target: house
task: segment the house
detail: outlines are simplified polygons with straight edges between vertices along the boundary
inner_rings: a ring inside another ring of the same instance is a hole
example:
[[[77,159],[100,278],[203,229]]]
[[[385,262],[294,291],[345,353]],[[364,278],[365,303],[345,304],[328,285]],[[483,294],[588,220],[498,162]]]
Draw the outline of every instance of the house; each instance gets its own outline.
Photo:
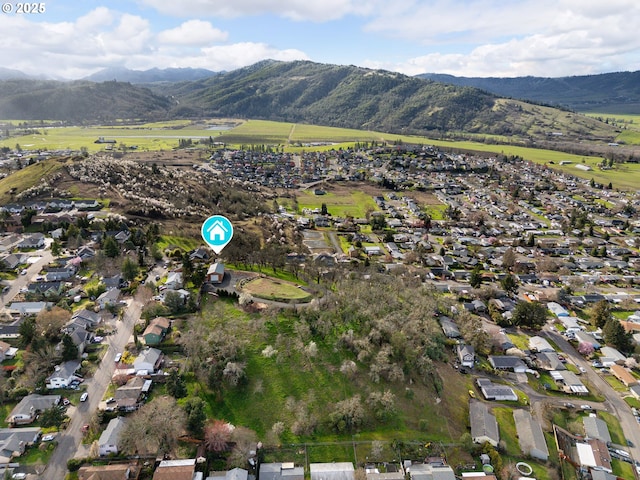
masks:
[[[0,341],[0,362],[2,362],[7,359],[14,358],[16,354],[18,349],[3,341]]]
[[[27,447],[35,444],[38,440],[41,430],[39,427],[26,427],[21,429],[11,428],[4,428],[0,429],[0,463],[5,465],[10,463],[17,457],[21,456],[25,451]]]
[[[209,252],[206,248],[202,247],[198,247],[198,248],[191,252],[189,256],[189,257],[193,262],[193,260],[200,261],[207,260],[209,257]]]
[[[248,471],[240,468],[234,468],[228,471],[212,472],[211,471],[206,480],[248,480],[249,476]]]
[[[79,379],[76,375],[77,370],[80,368],[80,361],[75,360],[65,362],[60,365],[55,367],[55,371],[46,379],[46,389],[68,388],[73,381]]]
[[[549,371],[556,370],[566,370],[564,363],[560,360],[559,355],[555,352],[545,352],[543,353],[538,353],[535,358],[538,368]]]
[[[284,463],[260,463],[259,474],[260,480],[304,480],[304,467],[296,467],[293,462],[288,462]]]
[[[599,350],[601,348],[601,344],[591,335],[583,331],[575,332],[575,339],[580,343],[584,343],[591,344],[595,350]]]
[[[469,409],[471,432],[472,439],[474,443],[481,444],[487,442],[496,447],[500,441],[498,426],[495,416],[490,413],[488,407],[483,403],[476,400],[470,400]]]
[[[101,321],[101,316],[97,313],[86,309],[82,309],[73,313],[71,320],[74,321],[82,321],[84,328],[93,327],[97,326]]]
[[[580,381],[575,373],[567,370],[560,371],[550,371],[549,373],[557,384],[562,387],[563,391],[566,393],[581,395],[585,395],[589,393],[588,388]]]
[[[175,290],[183,288],[183,279],[182,272],[173,271],[168,273],[167,279],[164,285],[167,289]]]
[[[629,370],[623,366],[615,364],[610,367],[610,370],[613,375],[626,386],[629,387],[638,383],[637,379],[633,376]]]
[[[193,480],[196,460],[194,459],[172,460],[162,460],[156,469],[152,478],[154,480]]]
[[[611,436],[607,425],[605,421],[595,416],[590,415],[583,417],[583,424],[586,437],[600,440],[601,441],[608,445],[611,443]]]
[[[15,315],[25,316],[36,315],[42,311],[54,305],[50,302],[13,302],[7,307],[10,314]]]
[[[126,423],[126,419],[123,417],[117,417],[112,419],[111,419],[105,430],[102,433],[98,441],[99,449],[99,456],[105,456],[111,454],[116,454],[120,451],[118,447],[120,439],[120,435]]]
[[[170,326],[170,320],[164,317],[157,317],[151,321],[145,330],[142,335],[146,345],[157,345],[162,342]]]
[[[147,348],[138,355],[134,361],[133,366],[136,373],[137,374],[141,372],[146,372],[150,374],[155,373],[161,364],[163,359],[163,354],[160,350],[153,348]]]
[[[627,357],[613,347],[603,346],[600,350],[601,357],[600,360],[604,366],[609,367],[614,364],[622,365],[626,363]],[[604,358],[608,359],[605,362]]]
[[[333,462],[331,463],[311,463],[309,467],[310,469],[310,480],[355,480],[355,472],[353,464],[349,462]]]
[[[22,398],[22,399],[12,410],[5,421],[13,426],[29,424],[35,421],[37,417],[41,412],[59,404],[61,399],[60,395],[47,395],[31,394]]]
[[[412,464],[408,469],[407,469],[412,480],[456,480],[455,474],[453,470],[449,465],[439,464]]]
[[[461,334],[456,323],[450,318],[442,315],[439,319],[440,324],[444,333],[447,338],[460,338]]]
[[[458,344],[456,347],[457,355],[461,365],[469,368],[473,368],[475,361],[475,351],[472,345],[463,344],[465,345]]]
[[[505,355],[500,356],[496,356],[490,355],[488,358],[489,362],[494,369],[499,370],[508,370],[512,371],[516,373],[525,373],[527,369],[527,365],[518,357]]]
[[[513,343],[505,333],[499,332],[493,336],[493,344],[498,348],[503,351],[509,350],[509,349],[514,347]]]
[[[513,416],[516,427],[517,435],[521,450],[523,454],[542,461],[547,461],[549,457],[549,450],[540,424],[532,418],[531,414],[527,411],[522,409],[517,409],[513,411]]]
[[[118,410],[128,412],[136,410],[143,399],[143,395],[148,392],[151,385],[151,380],[146,380],[138,376],[129,379],[126,384],[121,386],[116,389],[114,396]]]
[[[67,280],[75,275],[77,269],[71,265],[69,265],[65,267],[55,268],[47,268],[45,276],[45,281],[49,282],[56,281]]]
[[[485,399],[493,401],[517,401],[518,397],[512,388],[506,385],[499,384],[495,384],[488,379],[480,377],[476,381],[476,383],[480,389]]]
[[[547,340],[540,336],[534,336],[529,339],[529,349],[536,352],[554,352],[555,350]]]
[[[21,264],[25,263],[25,256],[22,254],[11,254],[3,256],[0,260],[0,264],[7,270],[13,270],[17,268]]]
[[[563,317],[567,317],[569,316],[569,312],[563,307],[559,304],[555,302],[548,302],[547,305],[548,310],[555,316],[559,318]]]
[[[45,245],[45,238],[44,234],[40,233],[33,233],[35,234],[26,235],[18,244],[18,249],[42,249]]]
[[[68,334],[71,338],[75,346],[77,347],[79,356],[83,354],[87,346],[92,342],[94,335],[93,333],[88,331],[82,327],[76,327]]]
[[[220,262],[217,262],[210,265],[207,272],[206,277],[207,282],[215,284],[219,284],[223,281],[225,273],[225,269],[224,264]]]
[[[95,465],[97,466],[84,466],[79,469],[78,474],[78,480],[130,480],[138,478],[139,465],[134,464],[125,464]]]
[[[96,299],[96,303],[97,303],[100,309],[105,309],[110,306],[114,306],[118,304],[118,299],[121,291],[117,288],[113,288],[108,290],[103,293]]]

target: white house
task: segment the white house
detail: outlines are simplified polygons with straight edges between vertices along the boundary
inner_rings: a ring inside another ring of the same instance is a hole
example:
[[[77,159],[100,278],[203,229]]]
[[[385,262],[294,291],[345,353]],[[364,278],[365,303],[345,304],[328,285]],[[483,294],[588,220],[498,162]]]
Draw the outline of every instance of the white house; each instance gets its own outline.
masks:
[[[76,360],[64,362],[60,365],[55,367],[55,371],[46,379],[46,389],[67,388],[70,386],[71,382],[79,378],[76,373],[80,366],[80,362]]]
[[[153,348],[149,348],[144,350],[138,355],[134,361],[133,366],[136,373],[144,372],[153,373],[158,369],[163,359],[163,355],[161,351],[157,349]]]
[[[182,272],[174,272],[176,271],[168,273],[167,279],[164,285],[167,289],[177,290],[183,288],[183,279]]]
[[[115,289],[110,289],[101,294],[96,300],[96,302],[99,306],[100,309],[106,309],[109,305],[114,306],[117,304],[120,292],[118,288],[113,288]]]
[[[126,423],[126,419],[123,417],[118,417],[111,420],[106,428],[102,433],[98,441],[99,447],[99,456],[105,456],[111,454],[117,454],[119,451],[118,444],[119,446],[120,435]]]
[[[457,353],[458,358],[462,366],[470,368],[473,368],[475,361],[475,352],[473,346],[465,344],[463,345],[459,344],[456,345]]]

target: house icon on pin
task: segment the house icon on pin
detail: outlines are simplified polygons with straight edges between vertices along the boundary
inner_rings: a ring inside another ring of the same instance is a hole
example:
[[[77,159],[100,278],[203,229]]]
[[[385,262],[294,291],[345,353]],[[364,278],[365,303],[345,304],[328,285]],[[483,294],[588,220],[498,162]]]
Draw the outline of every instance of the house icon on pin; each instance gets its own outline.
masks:
[[[225,242],[229,233],[229,231],[222,221],[216,220],[208,227],[207,232],[210,242],[217,244]]]

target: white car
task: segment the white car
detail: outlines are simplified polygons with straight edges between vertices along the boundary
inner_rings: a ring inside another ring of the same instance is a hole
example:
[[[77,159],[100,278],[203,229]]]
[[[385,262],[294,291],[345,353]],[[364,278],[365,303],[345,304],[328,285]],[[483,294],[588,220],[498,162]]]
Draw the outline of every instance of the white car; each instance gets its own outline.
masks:
[[[122,357],[122,353],[117,353],[114,360],[116,364],[117,363],[120,362],[120,361]]]
[[[590,410],[593,408],[590,405],[586,404],[582,405],[579,407],[583,410]]]
[[[11,478],[15,480],[23,480],[27,478],[27,474],[22,472],[18,472],[20,473],[14,473]]]
[[[53,441],[55,437],[53,434],[46,434],[48,435],[44,435],[41,440],[42,442],[46,442]]]
[[[80,396],[80,401],[83,402],[85,402],[88,398],[88,394],[89,393],[85,392]]]

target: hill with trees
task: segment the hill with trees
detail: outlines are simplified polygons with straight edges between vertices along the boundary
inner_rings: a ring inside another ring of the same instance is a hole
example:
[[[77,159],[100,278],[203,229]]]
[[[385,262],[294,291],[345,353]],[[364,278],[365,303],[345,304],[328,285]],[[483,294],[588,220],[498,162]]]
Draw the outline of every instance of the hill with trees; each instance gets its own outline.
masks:
[[[564,107],[584,112],[622,113],[637,113],[640,106],[640,71],[634,72],[620,72],[594,75],[551,78],[529,76],[512,78],[480,77],[458,77],[450,75],[429,73],[418,75],[418,77],[450,85],[478,88],[502,97],[516,98]]]

